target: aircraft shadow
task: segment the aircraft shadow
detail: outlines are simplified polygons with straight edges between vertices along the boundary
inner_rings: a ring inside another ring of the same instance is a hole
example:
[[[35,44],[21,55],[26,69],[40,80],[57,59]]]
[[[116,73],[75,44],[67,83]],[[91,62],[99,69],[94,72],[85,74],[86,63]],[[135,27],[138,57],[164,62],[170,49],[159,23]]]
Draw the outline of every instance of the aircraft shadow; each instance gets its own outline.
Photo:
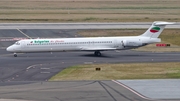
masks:
[[[120,56],[133,57],[143,57],[148,55],[142,54],[125,54],[127,55],[122,54],[124,55],[117,55]]]
[[[99,56],[95,56],[94,54],[85,54],[83,55],[78,55],[81,56],[86,57],[90,57],[103,58],[114,58],[114,57],[101,54],[103,55]]]

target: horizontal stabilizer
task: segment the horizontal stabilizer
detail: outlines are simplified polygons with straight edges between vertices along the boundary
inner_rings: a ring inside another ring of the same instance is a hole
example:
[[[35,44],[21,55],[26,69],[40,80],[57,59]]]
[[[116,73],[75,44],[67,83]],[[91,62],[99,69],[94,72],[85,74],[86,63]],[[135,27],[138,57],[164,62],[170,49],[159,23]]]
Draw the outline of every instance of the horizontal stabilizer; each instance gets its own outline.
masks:
[[[174,22],[160,22],[156,21],[158,22],[154,22],[154,25],[158,26],[165,25],[171,25],[176,23]]]

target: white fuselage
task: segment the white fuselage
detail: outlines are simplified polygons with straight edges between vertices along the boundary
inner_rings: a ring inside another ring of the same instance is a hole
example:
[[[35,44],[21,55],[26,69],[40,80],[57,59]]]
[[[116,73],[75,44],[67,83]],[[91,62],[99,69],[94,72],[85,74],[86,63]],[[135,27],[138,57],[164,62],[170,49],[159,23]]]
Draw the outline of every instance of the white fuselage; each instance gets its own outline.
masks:
[[[25,52],[44,52],[63,51],[94,51],[94,55],[97,56],[101,56],[101,55],[100,51],[117,50],[122,50],[136,48],[144,46],[148,44],[157,43],[157,42],[161,42],[161,39],[158,38],[159,36],[162,32],[166,25],[171,25],[176,23],[170,22],[154,21],[147,31],[142,34],[138,36],[134,36],[118,37],[104,37],[84,38],[67,38],[47,39],[33,39],[21,40],[10,46],[6,49],[6,50],[10,52],[14,52],[14,57],[18,57],[16,53]]]
[[[7,48],[7,51],[18,53],[19,52],[45,52],[62,51],[98,51],[115,50],[119,50],[130,49],[140,47],[149,44],[158,42],[162,41],[158,38],[154,38],[138,36],[131,36],[129,37],[104,37],[86,38],[65,38],[47,39],[33,39],[21,40],[12,45]]]

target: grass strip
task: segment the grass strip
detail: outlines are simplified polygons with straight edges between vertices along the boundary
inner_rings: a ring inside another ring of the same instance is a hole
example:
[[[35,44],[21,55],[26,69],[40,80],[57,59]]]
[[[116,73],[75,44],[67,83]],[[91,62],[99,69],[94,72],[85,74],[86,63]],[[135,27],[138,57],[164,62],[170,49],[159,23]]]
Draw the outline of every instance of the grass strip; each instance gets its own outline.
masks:
[[[110,80],[115,79],[113,80],[120,79],[165,79],[176,78],[180,78],[180,63],[178,62],[171,62],[167,63],[130,63],[112,64],[89,64],[73,66],[69,67],[65,69],[61,72],[49,79],[49,81],[69,80]],[[94,70],[97,68],[101,68],[101,70],[99,71]]]
[[[1,23],[10,22],[31,22],[29,23],[36,22],[143,22],[164,21],[175,21],[175,22],[179,21],[180,9],[179,5],[180,1],[178,0],[153,0],[148,1],[136,0],[49,0],[0,0],[0,21]],[[32,19],[37,19],[35,20]]]

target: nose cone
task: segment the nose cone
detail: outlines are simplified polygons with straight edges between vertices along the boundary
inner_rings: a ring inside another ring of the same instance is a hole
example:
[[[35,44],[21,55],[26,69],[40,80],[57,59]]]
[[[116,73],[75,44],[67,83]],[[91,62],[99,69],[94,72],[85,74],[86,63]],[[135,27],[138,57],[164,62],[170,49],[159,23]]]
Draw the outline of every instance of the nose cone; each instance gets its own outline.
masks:
[[[11,46],[7,47],[6,51],[7,50],[9,52],[13,52],[13,48],[14,47]]]

